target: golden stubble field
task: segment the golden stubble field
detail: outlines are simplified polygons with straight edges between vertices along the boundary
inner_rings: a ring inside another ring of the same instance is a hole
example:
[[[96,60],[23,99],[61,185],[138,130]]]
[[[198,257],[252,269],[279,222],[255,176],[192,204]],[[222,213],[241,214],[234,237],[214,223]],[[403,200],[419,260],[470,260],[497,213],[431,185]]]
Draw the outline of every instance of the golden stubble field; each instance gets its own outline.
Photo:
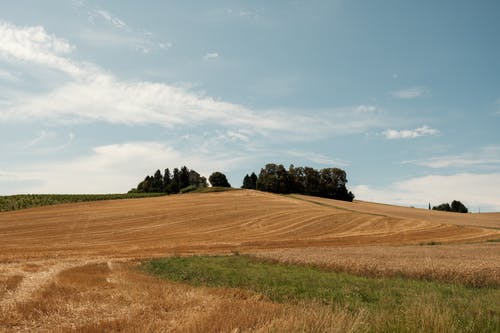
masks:
[[[332,331],[355,331],[362,318],[354,318],[342,308],[332,312],[321,305],[294,305],[276,304],[250,292],[220,288],[195,288],[147,276],[133,269],[138,259],[159,256],[201,254],[253,253],[273,260],[310,263],[359,274],[374,276],[401,274],[411,277],[430,277],[448,281],[457,278],[472,284],[477,280],[499,283],[500,242],[485,243],[489,239],[500,239],[500,214],[454,214],[360,202],[348,203],[303,196],[283,196],[244,190],[215,193],[192,194],[142,199],[107,201],[50,206],[13,212],[0,213],[0,331],[80,331],[146,331],[199,332],[229,330],[237,324],[252,331],[281,330],[285,331],[321,325]],[[418,244],[450,243],[436,247]]]

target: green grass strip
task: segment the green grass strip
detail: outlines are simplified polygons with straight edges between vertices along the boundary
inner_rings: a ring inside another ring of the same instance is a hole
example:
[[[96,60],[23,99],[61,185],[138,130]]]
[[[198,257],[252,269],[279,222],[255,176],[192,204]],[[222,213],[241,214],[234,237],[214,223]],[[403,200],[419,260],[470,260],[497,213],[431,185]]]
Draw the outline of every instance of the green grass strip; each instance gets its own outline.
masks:
[[[370,331],[400,332],[417,330],[421,327],[430,328],[422,324],[429,315],[443,313],[440,323],[430,327],[441,327],[443,321],[449,332],[500,332],[500,288],[484,288],[476,289],[459,285],[399,278],[371,278],[355,276],[349,274],[327,271],[310,266],[272,263],[247,256],[210,256],[176,257],[150,260],[142,264],[140,269],[163,278],[198,286],[243,288],[263,294],[273,301],[282,302],[293,302],[301,300],[312,300],[337,306],[343,306],[353,311],[367,309],[373,321]],[[434,317],[427,320],[439,320]]]
[[[0,211],[10,211],[29,208],[51,205],[67,203],[108,200],[125,199],[129,199],[161,196],[166,194],[160,193],[126,193],[124,194],[29,194],[5,196],[0,196]]]

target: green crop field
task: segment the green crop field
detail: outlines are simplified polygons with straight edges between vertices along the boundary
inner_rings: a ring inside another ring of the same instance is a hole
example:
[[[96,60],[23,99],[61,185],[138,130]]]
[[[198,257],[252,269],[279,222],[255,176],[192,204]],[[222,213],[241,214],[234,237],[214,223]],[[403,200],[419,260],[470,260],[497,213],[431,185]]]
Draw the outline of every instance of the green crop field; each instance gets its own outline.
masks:
[[[125,194],[28,194],[5,196],[0,196],[0,211],[10,211],[29,208],[58,204],[91,201],[140,198],[161,196],[166,194],[160,193],[127,193]]]

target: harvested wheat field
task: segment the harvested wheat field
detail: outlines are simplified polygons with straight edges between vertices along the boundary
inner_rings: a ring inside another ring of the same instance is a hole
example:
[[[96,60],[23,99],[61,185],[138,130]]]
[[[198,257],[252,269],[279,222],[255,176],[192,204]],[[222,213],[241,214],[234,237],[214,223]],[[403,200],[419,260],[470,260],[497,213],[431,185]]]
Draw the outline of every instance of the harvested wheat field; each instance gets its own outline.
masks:
[[[246,190],[215,193],[189,194],[140,199],[116,200],[58,205],[0,213],[0,331],[71,332],[127,331],[136,332],[231,332],[236,328],[242,331],[292,331],[345,332],[362,330],[367,321],[364,310],[353,312],[341,307],[335,308],[319,303],[277,303],[257,293],[233,288],[194,287],[150,276],[136,269],[138,260],[151,257],[199,254],[227,254],[237,251],[280,261],[310,263],[360,275],[383,276],[399,275],[448,281],[456,281],[451,277],[456,274],[458,282],[474,285],[497,285],[499,280],[500,243],[484,241],[500,239],[500,231],[488,227],[499,227],[500,219],[494,214],[478,219],[475,214],[467,214],[469,223],[454,213],[443,219],[442,213],[425,211],[409,214],[408,209],[382,205],[359,203],[350,204],[302,196],[284,196]],[[418,246],[430,242],[448,243],[452,245]]]
[[[500,246],[496,243],[475,244],[432,245],[410,246],[377,246],[322,248],[280,249],[260,251],[255,254],[259,257],[287,263],[310,264],[329,269],[348,272],[358,275],[379,277],[386,276],[401,276],[412,278],[464,283],[473,286],[483,286],[487,285],[500,286]]]
[[[319,246],[413,244],[430,241],[445,242],[461,242],[500,238],[500,231],[478,227],[461,226],[429,220],[423,217],[411,218],[340,209],[326,205],[320,205],[301,199],[253,191],[229,191],[217,193],[178,195],[165,197],[57,205],[4,213],[0,213],[0,260],[10,260],[16,258],[42,258],[96,256],[131,257],[189,253],[218,253],[235,249],[242,250]]]

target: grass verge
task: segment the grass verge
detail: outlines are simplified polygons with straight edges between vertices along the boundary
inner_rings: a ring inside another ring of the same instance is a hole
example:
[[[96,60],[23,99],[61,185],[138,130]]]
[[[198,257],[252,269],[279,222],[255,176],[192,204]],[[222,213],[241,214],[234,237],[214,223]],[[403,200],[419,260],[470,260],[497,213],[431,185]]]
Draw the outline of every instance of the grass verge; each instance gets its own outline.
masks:
[[[227,187],[200,187],[195,190],[190,192],[191,193],[204,193],[221,192],[230,191],[241,190],[237,188]]]
[[[277,302],[297,302],[308,301],[319,302],[336,307],[344,307],[355,313],[366,310],[368,318],[366,332],[500,332],[500,288],[469,288],[461,285],[396,278],[370,278],[354,276],[344,273],[329,272],[310,266],[271,263],[251,257],[234,255],[215,257],[176,257],[151,260],[142,264],[142,270],[167,279],[199,286],[242,288],[260,293]]]

